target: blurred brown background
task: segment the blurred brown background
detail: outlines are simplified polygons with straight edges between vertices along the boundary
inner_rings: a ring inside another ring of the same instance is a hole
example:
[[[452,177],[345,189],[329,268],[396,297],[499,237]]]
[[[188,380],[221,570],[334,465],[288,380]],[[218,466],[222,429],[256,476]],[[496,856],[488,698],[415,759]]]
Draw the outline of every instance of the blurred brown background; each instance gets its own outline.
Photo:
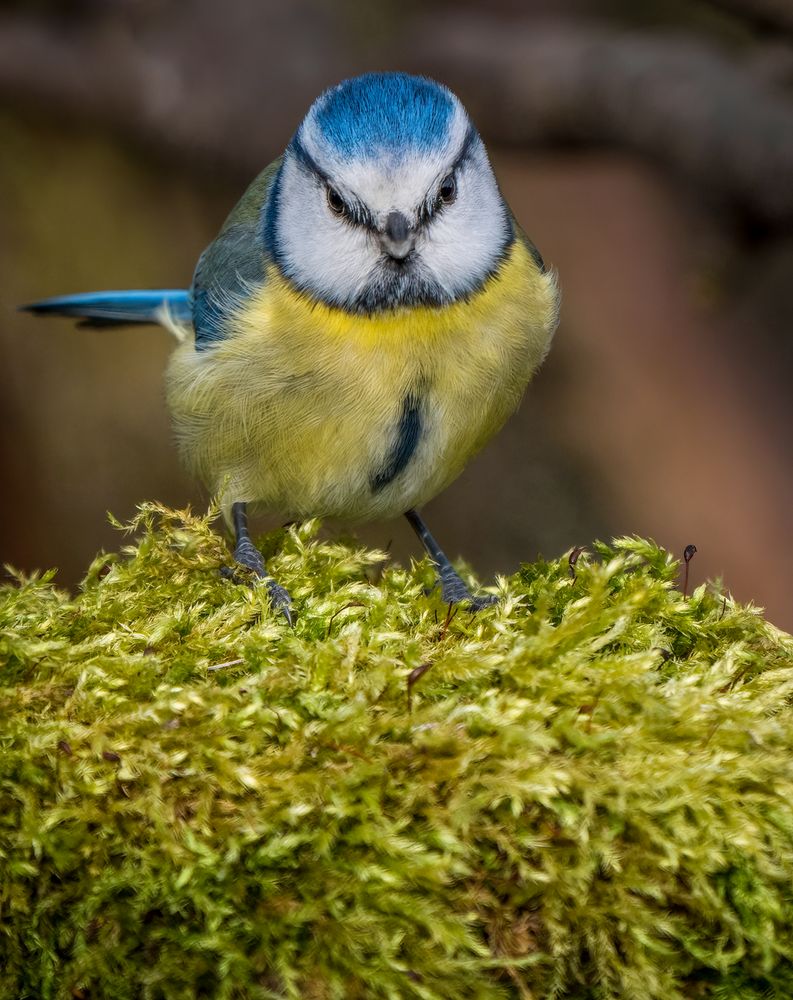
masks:
[[[692,577],[720,576],[737,597],[764,605],[774,623],[793,629],[793,398],[793,3],[789,0],[557,0],[466,2],[275,0],[0,0],[0,559],[26,569],[58,565],[62,582],[73,586],[98,548],[121,544],[104,511],[126,519],[144,497],[204,506],[206,498],[178,467],[163,399],[161,375],[171,345],[167,333],[153,328],[97,332],[15,313],[16,304],[53,294],[105,288],[187,286],[195,260],[251,177],[280,152],[318,91],[348,75],[383,68],[423,72],[449,83],[469,108],[487,142],[507,200],[562,281],[563,319],[550,357],[516,417],[452,488],[429,507],[427,516],[450,555],[462,554],[484,576],[612,534],[649,534],[679,554],[688,542],[699,546]],[[405,557],[418,551],[406,524],[360,528],[360,535]]]

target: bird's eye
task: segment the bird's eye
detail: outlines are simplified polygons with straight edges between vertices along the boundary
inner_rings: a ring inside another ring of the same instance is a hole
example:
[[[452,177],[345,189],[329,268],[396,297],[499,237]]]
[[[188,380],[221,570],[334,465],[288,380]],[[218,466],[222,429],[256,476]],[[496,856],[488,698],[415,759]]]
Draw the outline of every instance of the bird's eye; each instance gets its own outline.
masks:
[[[346,204],[338,192],[333,187],[327,187],[327,200],[330,210],[335,214],[341,216],[346,214]]]
[[[438,206],[451,204],[455,200],[457,191],[456,186],[456,182],[454,176],[450,173],[442,182],[439,189],[438,198]]]

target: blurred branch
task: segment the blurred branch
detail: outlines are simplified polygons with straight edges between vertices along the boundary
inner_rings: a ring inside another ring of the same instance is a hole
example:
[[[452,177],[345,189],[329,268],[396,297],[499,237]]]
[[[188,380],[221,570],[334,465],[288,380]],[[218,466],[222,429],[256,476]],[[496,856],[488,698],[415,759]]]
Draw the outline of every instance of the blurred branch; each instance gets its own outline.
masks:
[[[455,18],[409,17],[402,37],[395,35],[389,61],[442,78],[461,94],[490,141],[511,144],[577,143],[628,147],[688,176],[706,192],[774,225],[793,219],[793,103],[749,62],[741,65],[703,43],[679,37],[624,32],[573,23],[505,22],[460,12]],[[269,22],[251,5],[248,20],[226,18],[220,28],[213,6],[194,3],[171,7],[168,22],[154,18],[133,32],[121,21],[98,22],[66,35],[58,21],[0,14],[0,96],[33,99],[83,118],[99,121],[182,155],[248,171],[261,165],[290,133],[313,96],[327,83],[347,72],[369,68],[359,56],[353,64],[321,18],[306,26],[299,53],[294,50],[294,33]],[[267,73],[262,73],[262,37],[267,38]],[[756,0],[771,9],[774,0]]]
[[[711,5],[739,16],[767,30],[781,27],[793,31],[793,3],[789,0],[707,0]]]
[[[294,53],[294,13],[258,0],[242,0],[221,10],[214,0],[160,0],[159,9],[155,0],[120,0],[76,21],[72,16],[40,17],[0,12],[0,98],[39,103],[48,110],[63,111],[77,119],[91,121],[191,161],[224,167],[236,173],[250,174],[280,152],[305,110],[306,91],[314,95],[343,73],[337,46],[325,18],[318,15],[301,23],[301,59]]]
[[[172,80],[170,88],[160,79],[155,60],[149,59],[125,39],[95,30],[76,30],[72,24],[68,31],[56,20],[51,23],[38,19],[5,16],[0,18],[0,92],[3,96],[38,101],[47,107],[67,111],[80,119],[100,122],[178,150],[182,146],[181,121],[191,117],[179,79]],[[200,130],[190,134],[193,144],[200,143]]]
[[[561,26],[515,28],[473,18],[445,25],[444,47],[439,64],[443,78],[459,91],[472,111],[486,122],[488,135],[506,143],[535,144],[551,142],[606,143],[630,147],[687,175],[709,193],[738,203],[743,209],[769,222],[782,223],[793,217],[793,105],[760,76],[702,44],[683,38]],[[436,37],[439,25],[425,24],[426,37]]]

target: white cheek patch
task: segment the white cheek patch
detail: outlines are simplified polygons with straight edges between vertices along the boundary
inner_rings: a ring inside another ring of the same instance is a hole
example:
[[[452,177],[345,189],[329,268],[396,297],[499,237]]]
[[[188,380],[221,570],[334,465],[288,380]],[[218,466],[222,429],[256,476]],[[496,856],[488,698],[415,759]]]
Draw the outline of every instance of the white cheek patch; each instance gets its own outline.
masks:
[[[310,290],[325,301],[341,305],[354,300],[365,287],[370,273],[380,254],[373,237],[367,230],[353,226],[333,214],[328,207],[324,185],[305,171],[289,154],[284,161],[281,175],[276,227],[278,250],[284,270],[300,287]]]
[[[478,143],[470,156],[457,173],[457,196],[454,202],[442,208],[427,226],[420,244],[420,252],[425,265],[451,297],[456,297],[476,287],[492,272],[511,237],[511,226],[505,205],[499,191],[483,145]]]

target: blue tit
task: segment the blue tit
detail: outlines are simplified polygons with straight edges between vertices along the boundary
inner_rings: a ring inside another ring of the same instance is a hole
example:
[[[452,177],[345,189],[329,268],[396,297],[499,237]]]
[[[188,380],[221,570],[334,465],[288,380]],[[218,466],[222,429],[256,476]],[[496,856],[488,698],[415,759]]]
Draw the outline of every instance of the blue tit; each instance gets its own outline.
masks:
[[[539,253],[518,226],[500,192],[482,140],[458,98],[437,82],[399,73],[377,73],[349,79],[323,93],[310,108],[283,155],[258,175],[199,260],[190,290],[120,291],[58,297],[25,307],[34,312],[82,317],[86,323],[160,323],[179,341],[166,371],[167,398],[182,459],[216,496],[236,538],[235,559],[263,580],[273,603],[290,620],[290,597],[269,573],[247,530],[249,508],[278,512],[293,520],[331,515],[356,522],[405,514],[438,571],[443,600],[481,607],[493,598],[471,595],[416,510],[449,485],[516,408],[528,382],[548,351],[558,314],[558,290]]]

